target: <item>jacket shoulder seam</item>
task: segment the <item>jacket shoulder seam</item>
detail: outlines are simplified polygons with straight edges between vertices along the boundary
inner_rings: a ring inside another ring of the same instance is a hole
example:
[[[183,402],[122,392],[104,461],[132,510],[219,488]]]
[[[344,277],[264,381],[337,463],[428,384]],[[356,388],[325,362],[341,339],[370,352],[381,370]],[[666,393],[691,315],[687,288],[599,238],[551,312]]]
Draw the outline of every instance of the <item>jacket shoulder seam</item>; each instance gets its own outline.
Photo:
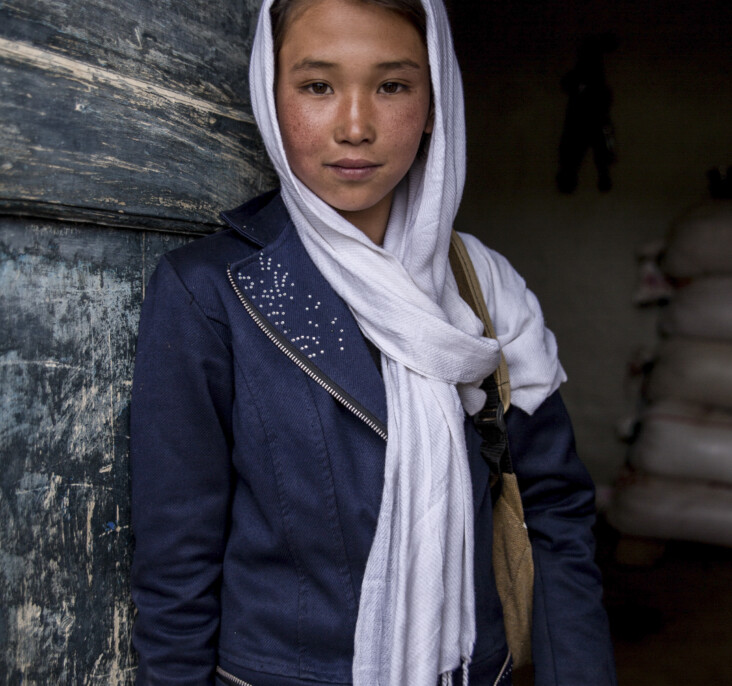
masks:
[[[225,349],[229,352],[229,346],[226,341],[222,338],[218,330],[212,324],[212,322],[229,328],[229,323],[225,321],[221,321],[215,317],[210,315],[196,297],[194,293],[190,290],[173,263],[167,255],[163,255],[163,259],[170,269],[180,287],[189,297],[189,301],[204,318],[208,326]]]

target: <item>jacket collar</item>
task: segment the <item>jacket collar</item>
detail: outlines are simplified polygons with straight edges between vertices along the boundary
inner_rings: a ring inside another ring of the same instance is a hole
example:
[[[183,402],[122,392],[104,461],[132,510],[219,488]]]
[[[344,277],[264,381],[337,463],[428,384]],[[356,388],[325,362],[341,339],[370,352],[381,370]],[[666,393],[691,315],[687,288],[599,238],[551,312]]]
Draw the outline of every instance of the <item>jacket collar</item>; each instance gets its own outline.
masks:
[[[249,257],[231,264],[231,270],[238,287],[273,327],[305,355],[309,364],[315,366],[359,402],[385,425],[386,421],[386,400],[383,382],[362,334],[348,306],[335,292],[311,260],[301,241],[279,194],[275,191],[222,214],[222,218],[249,241],[261,248]]]
[[[220,217],[229,225],[251,242],[261,248],[275,240],[289,221],[289,215],[279,193],[279,189],[275,189],[242,204],[234,209],[221,212]]]

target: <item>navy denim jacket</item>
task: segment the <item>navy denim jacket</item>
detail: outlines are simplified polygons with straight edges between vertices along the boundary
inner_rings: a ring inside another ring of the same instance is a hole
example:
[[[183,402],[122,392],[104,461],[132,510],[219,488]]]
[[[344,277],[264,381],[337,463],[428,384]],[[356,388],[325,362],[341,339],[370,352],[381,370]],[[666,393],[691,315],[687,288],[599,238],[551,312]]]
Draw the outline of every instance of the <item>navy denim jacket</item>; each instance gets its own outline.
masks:
[[[380,373],[346,304],[336,295],[308,257],[278,195],[269,193],[223,216],[231,227],[165,255],[149,283],[141,317],[132,400],[132,506],[136,546],[132,577],[133,597],[138,610],[133,639],[140,658],[137,684],[214,685],[216,665],[253,686],[350,683],[354,633],[361,581],[378,517],[386,443],[371,427],[341,404],[276,346],[247,312],[237,291],[254,304],[266,323],[304,359],[385,425],[385,393]],[[557,392],[531,416],[514,407],[506,414],[510,441],[534,548],[536,571],[533,649],[538,685],[601,686],[616,683],[598,572],[593,563],[593,488],[575,453],[571,426]],[[491,683],[506,656],[501,610],[491,568],[491,505],[487,466],[479,455],[479,438],[469,421],[465,422],[475,504],[477,639],[470,676],[474,684]]]

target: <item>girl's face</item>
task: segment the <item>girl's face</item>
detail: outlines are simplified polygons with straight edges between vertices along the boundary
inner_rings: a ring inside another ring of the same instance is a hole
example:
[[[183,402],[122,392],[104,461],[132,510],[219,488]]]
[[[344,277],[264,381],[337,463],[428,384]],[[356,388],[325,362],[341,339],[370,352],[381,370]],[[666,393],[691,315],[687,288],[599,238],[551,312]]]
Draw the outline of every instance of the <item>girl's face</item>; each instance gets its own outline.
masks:
[[[415,159],[423,134],[432,131],[430,80],[427,50],[416,28],[400,15],[381,7],[348,0],[313,0],[296,9],[286,30],[277,62],[276,100],[279,124],[288,161],[294,173],[308,188],[378,243],[382,242],[395,187],[406,174]]]

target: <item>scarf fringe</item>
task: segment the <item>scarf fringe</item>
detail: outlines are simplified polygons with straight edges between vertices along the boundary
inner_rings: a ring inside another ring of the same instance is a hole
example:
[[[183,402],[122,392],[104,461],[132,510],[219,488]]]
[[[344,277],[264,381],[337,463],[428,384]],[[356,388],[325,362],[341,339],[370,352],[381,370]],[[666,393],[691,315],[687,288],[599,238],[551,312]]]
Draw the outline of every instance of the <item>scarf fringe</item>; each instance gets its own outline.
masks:
[[[461,662],[462,682],[462,686],[469,686],[469,673],[470,657],[463,657]],[[453,672],[446,672],[440,675],[440,686],[453,686]]]

